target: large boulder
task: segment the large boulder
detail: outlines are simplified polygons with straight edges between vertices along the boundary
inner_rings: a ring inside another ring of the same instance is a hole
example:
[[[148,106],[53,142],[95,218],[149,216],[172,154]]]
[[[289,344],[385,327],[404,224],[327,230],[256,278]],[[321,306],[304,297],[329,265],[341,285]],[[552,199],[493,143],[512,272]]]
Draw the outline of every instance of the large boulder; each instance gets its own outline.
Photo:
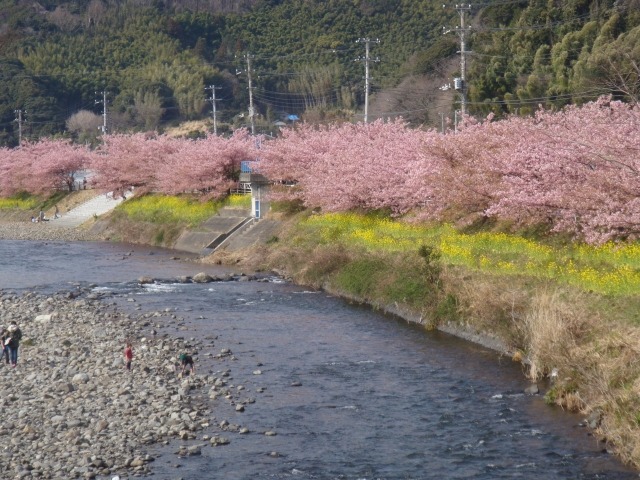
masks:
[[[209,275],[203,272],[201,272],[193,276],[192,281],[196,283],[209,283],[213,281],[215,279]]]

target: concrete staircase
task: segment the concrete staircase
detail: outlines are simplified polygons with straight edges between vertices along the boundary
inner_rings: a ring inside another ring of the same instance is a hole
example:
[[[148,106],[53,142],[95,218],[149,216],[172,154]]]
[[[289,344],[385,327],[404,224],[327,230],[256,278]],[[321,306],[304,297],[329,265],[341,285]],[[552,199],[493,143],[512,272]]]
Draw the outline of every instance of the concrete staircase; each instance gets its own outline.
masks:
[[[250,246],[258,242],[266,242],[277,234],[281,227],[281,222],[269,219],[254,219],[228,236],[214,248],[209,250],[208,254],[215,250],[227,250],[232,251],[241,250]]]
[[[111,192],[110,193],[98,195],[73,209],[63,214],[57,219],[51,218],[49,222],[50,226],[69,228],[77,227],[96,216],[102,215],[112,210],[118,205],[123,202],[125,198],[114,198]],[[133,193],[126,193],[124,197],[129,198]]]
[[[214,249],[236,231],[253,221],[249,210],[240,208],[223,207],[217,214],[198,226],[196,230],[185,231],[179,238],[174,246],[175,249],[201,254],[208,253]]]

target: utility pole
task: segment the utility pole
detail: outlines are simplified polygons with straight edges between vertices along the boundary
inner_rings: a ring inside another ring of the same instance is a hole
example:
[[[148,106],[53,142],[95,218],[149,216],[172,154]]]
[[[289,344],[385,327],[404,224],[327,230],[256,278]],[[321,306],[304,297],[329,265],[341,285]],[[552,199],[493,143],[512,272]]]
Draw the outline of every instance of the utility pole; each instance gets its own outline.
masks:
[[[211,90],[212,95],[210,99],[208,99],[212,104],[212,114],[213,120],[214,134],[217,135],[217,129],[216,106],[216,98],[215,91],[216,89],[220,89],[222,87],[216,87],[215,85],[211,85],[207,87],[205,87],[205,90]]]
[[[460,25],[455,27],[454,31],[460,37],[460,51],[458,52],[461,56],[460,71],[461,75],[460,78],[454,79],[454,88],[461,93],[461,113],[463,117],[466,113],[467,96],[466,65],[466,54],[471,52],[466,50],[466,33],[471,29],[465,25],[465,14],[471,10],[471,4],[456,4],[455,8],[460,17]],[[448,33],[452,30],[447,30],[445,29],[443,33]]]
[[[378,62],[380,58],[370,59],[370,42],[380,43],[379,39],[372,40],[368,38],[361,38],[355,41],[358,43],[363,42],[365,45],[365,57],[360,57],[355,61],[364,61],[365,67],[365,98],[364,119],[364,123],[368,123],[368,103],[370,87],[370,82],[369,67],[370,61]]]
[[[24,112],[20,109],[18,109],[13,112],[17,115],[16,116],[15,120],[18,124],[19,146],[19,148],[22,144],[22,140],[23,132],[22,128],[23,122],[23,116],[22,116]]]
[[[249,93],[249,114],[251,129],[251,134],[255,136],[255,128],[254,109],[252,89],[251,64],[251,54],[246,54],[247,68],[248,83]]]
[[[107,130],[107,94],[106,90],[105,90],[101,92],[102,96],[102,100],[96,100],[95,103],[98,104],[102,104],[103,106],[103,112],[102,114],[103,118],[103,124],[101,128],[103,134],[105,134]],[[97,96],[98,92],[96,92]]]

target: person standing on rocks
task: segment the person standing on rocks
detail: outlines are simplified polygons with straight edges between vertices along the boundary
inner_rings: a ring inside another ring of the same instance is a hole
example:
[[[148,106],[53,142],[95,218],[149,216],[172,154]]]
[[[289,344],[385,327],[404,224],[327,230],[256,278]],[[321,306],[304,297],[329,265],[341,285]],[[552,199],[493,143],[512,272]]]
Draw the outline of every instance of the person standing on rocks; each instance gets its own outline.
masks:
[[[184,353],[182,353],[179,357],[180,362],[182,366],[182,370],[181,373],[184,377],[185,371],[189,366],[190,374],[195,374],[195,364],[193,359],[191,355]]]
[[[18,354],[19,342],[21,341],[22,335],[21,329],[18,326],[15,321],[12,321],[8,328],[9,337],[7,341],[6,345],[9,349],[9,355],[11,364],[14,368],[17,366]]]
[[[9,332],[4,326],[0,326],[0,340],[1,344],[0,363],[4,356],[7,366],[10,362],[9,353],[9,348],[6,344],[9,340]]]
[[[127,342],[126,345],[124,352],[125,364],[126,369],[129,371],[131,370],[132,361],[133,357],[133,351],[131,342]]]

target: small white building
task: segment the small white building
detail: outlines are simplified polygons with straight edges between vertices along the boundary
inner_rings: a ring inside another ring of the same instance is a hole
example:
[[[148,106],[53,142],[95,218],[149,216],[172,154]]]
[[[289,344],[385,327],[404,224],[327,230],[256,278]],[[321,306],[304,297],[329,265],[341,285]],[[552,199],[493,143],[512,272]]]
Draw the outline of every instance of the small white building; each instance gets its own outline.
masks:
[[[266,215],[270,207],[267,196],[269,184],[269,180],[261,174],[253,172],[251,166],[251,164],[255,162],[246,161],[241,162],[240,183],[250,183],[252,200],[251,205],[251,214],[254,218],[259,219]]]

